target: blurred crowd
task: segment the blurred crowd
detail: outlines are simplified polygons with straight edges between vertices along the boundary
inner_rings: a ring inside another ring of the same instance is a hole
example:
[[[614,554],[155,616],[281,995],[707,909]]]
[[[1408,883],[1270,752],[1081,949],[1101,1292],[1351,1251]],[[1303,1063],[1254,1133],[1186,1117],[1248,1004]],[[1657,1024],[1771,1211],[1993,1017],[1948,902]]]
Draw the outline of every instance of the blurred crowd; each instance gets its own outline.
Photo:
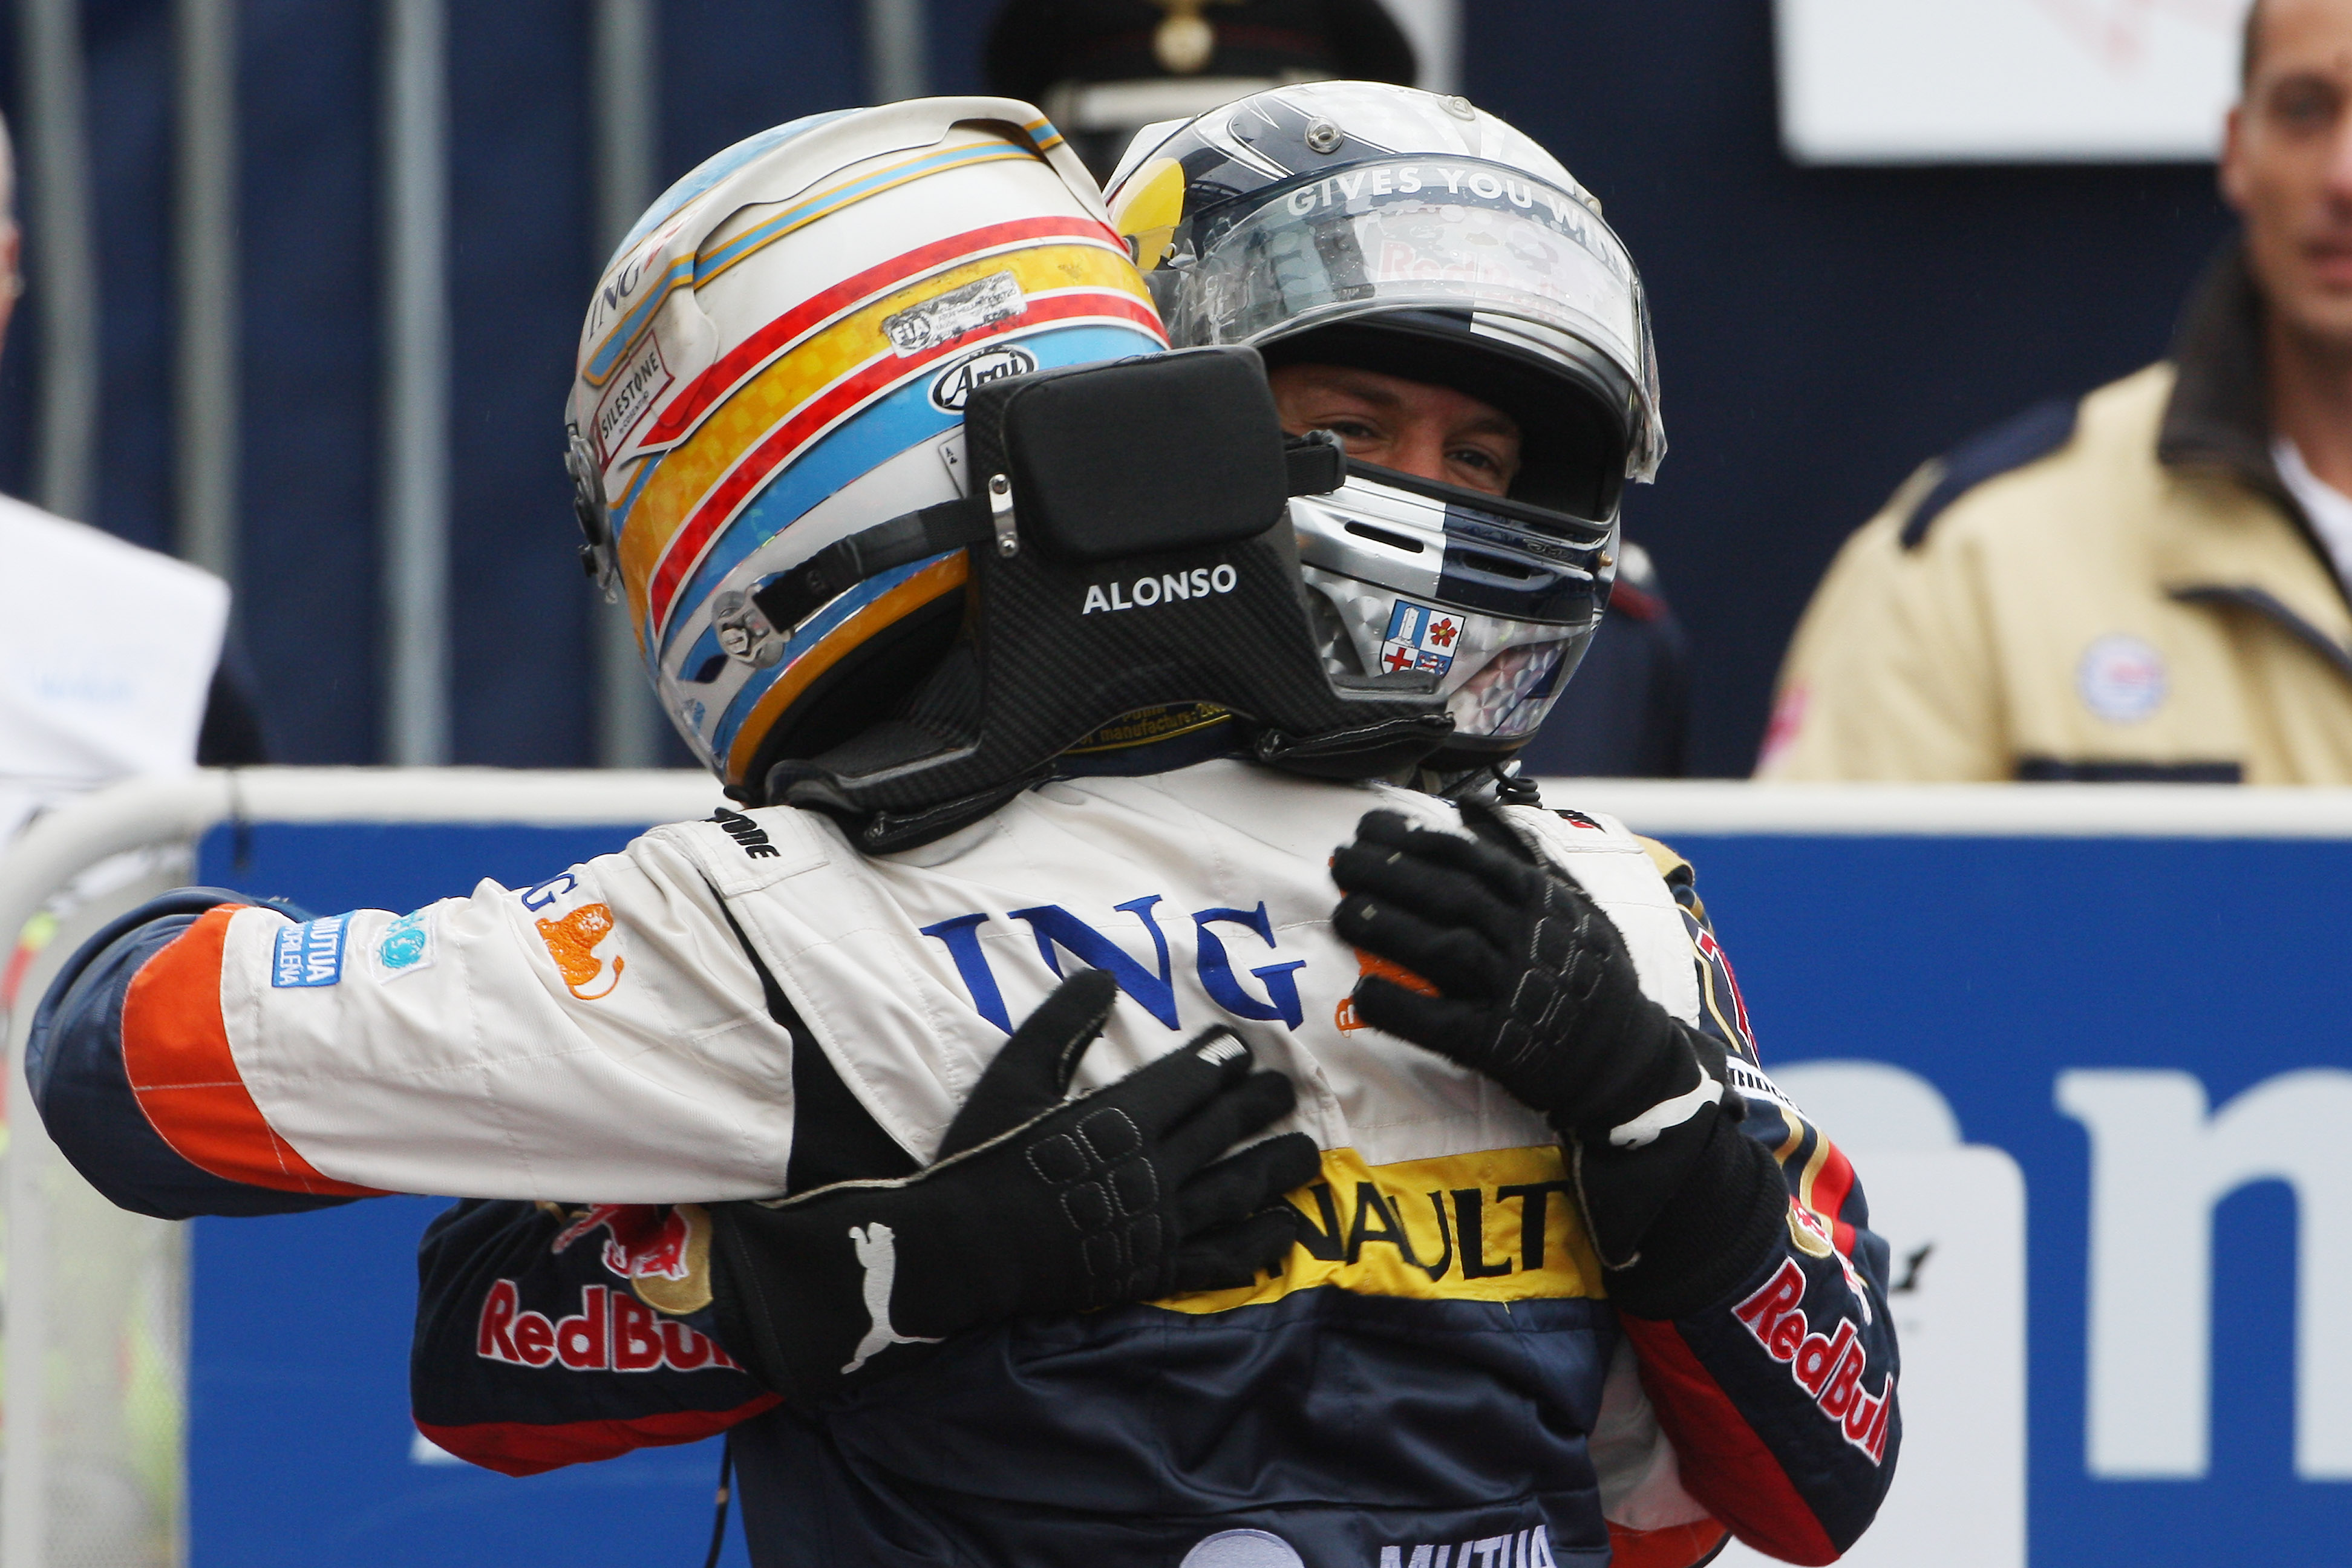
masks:
[[[1782,667],[1757,773],[1770,780],[2352,782],[2352,0],[2261,0],[2244,22],[2241,100],[2229,112],[2218,181],[2242,226],[2183,303],[2167,357],[2110,384],[2038,405],[1927,459],[1847,542],[1811,598]],[[59,797],[126,775],[266,761],[258,695],[234,648],[227,588],[204,572],[10,499],[0,500],[0,838]],[[1405,32],[1377,0],[1007,0],[985,44],[990,89],[1039,104],[1103,177],[1140,126],[1182,119],[1271,84],[1339,78],[1412,83],[1420,69]],[[1685,630],[1643,544],[1635,498],[1603,627],[1525,765],[1530,773],[1676,777],[1690,768],[1694,673]],[[0,331],[19,292],[12,174],[0,142]]]

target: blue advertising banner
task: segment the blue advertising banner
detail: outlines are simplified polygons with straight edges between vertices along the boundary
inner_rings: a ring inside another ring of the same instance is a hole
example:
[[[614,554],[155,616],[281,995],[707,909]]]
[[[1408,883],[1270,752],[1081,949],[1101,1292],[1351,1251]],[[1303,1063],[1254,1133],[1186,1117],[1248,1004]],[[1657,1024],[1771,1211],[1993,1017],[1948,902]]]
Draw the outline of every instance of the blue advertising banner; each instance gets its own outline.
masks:
[[[2352,884],[2352,840],[1851,836],[1677,834],[1741,980],[1769,1067],[1852,1153],[1895,1251],[1907,1445],[1884,1527],[1848,1561],[1958,1565],[2338,1562],[2352,1531],[2352,1037],[2345,1026],[2346,931],[2324,889]],[[281,1220],[200,1222],[195,1241],[189,1506],[195,1567],[580,1560],[690,1563],[708,1537],[715,1444],[517,1481],[434,1460],[408,1423],[404,1376],[415,1238],[438,1205],[396,1198]],[[491,875],[513,886],[624,840],[630,829],[259,824],[205,840],[204,879],[295,900],[320,916],[362,904],[404,910]]]

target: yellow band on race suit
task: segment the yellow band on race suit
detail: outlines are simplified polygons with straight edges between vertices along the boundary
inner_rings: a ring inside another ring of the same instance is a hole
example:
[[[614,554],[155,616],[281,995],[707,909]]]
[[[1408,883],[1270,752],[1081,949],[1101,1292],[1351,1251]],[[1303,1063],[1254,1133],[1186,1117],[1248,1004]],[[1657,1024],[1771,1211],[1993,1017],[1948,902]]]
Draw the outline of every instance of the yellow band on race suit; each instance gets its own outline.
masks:
[[[1324,1152],[1320,1179],[1288,1195],[1307,1223],[1281,1273],[1250,1286],[1163,1299],[1153,1305],[1189,1314],[1209,1314],[1276,1300],[1297,1291],[1328,1286],[1372,1296],[1501,1302],[1538,1299],[1597,1299],[1606,1295],[1601,1267],[1583,1229],[1558,1145],[1538,1145],[1367,1166],[1352,1148]]]

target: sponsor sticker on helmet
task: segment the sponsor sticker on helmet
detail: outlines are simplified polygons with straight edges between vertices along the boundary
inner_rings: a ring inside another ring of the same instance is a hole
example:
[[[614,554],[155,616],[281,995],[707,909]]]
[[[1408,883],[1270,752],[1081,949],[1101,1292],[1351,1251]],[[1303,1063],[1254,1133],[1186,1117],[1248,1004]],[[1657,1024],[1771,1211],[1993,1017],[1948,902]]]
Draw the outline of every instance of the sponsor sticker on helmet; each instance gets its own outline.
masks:
[[[595,429],[600,462],[609,466],[627,438],[675,380],[661,354],[658,336],[648,333],[637,352],[609,384],[596,408]]]
[[[1013,272],[1010,268],[977,279],[886,317],[880,327],[900,358],[931,350],[977,330],[1025,314],[1027,300]]]
[[[933,405],[943,412],[962,413],[973,390],[992,381],[1028,374],[1039,368],[1035,355],[1015,345],[986,349],[957,360],[931,382],[928,397]]]
[[[1401,599],[1393,603],[1379,662],[1383,674],[1417,669],[1444,675],[1451,667],[1462,630],[1462,618],[1453,612]]]

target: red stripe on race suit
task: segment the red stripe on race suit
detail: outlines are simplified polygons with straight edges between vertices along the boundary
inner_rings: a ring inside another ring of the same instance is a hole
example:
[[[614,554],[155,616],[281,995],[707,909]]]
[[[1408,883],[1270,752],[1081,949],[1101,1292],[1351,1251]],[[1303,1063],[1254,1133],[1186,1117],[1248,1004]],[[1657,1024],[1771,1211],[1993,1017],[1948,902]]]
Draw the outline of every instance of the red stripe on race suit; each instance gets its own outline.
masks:
[[[955,235],[877,264],[826,289],[777,318],[710,365],[659,415],[643,444],[652,447],[677,438],[762,363],[798,337],[854,305],[920,275],[947,267],[999,246],[1052,238],[1102,242],[1123,252],[1125,243],[1107,226],[1087,220],[1049,216],[1010,221]]]
[[[1620,1321],[1636,1352],[1642,1382],[1680,1459],[1682,1482],[1687,1491],[1746,1543],[1788,1563],[1809,1565],[1829,1564],[1841,1554],[1771,1451],[1696,1358],[1673,1322],[1620,1316]]]
[[[901,380],[910,380],[929,364],[971,350],[971,340],[954,340],[914,355],[882,357],[801,405],[757,445],[714,487],[663,549],[648,589],[649,615],[658,632],[665,630],[675,596],[733,514],[801,448],[813,441],[846,413]],[[1150,307],[1128,294],[1106,287],[1033,300],[1019,324],[1024,331],[1057,321],[1112,317],[1127,320],[1158,335],[1160,328]]]
[[[468,1462],[513,1477],[531,1476],[571,1464],[605,1460],[641,1447],[678,1445],[699,1441],[762,1413],[781,1402],[780,1394],[763,1394],[730,1410],[717,1412],[671,1411],[628,1419],[599,1419],[545,1425],[505,1421],[446,1426],[417,1421],[418,1430],[437,1447]]]
[[[321,1173],[273,1131],[243,1082],[226,1035],[220,1000],[225,941],[229,923],[245,906],[222,905],[208,911],[143,965],[128,988],[121,1020],[121,1058],[133,1095],[153,1129],[180,1157],[217,1177],[252,1186],[318,1195],[383,1196],[383,1190],[337,1181]]]
[[[1824,1161],[1813,1182],[1811,1208],[1830,1224],[1832,1241],[1842,1255],[1852,1258],[1855,1244],[1854,1226],[1839,1216],[1856,1182],[1854,1168],[1840,1150],[1822,1134],[1826,1149]]]
[[[1650,1531],[1634,1531],[1610,1521],[1611,1568],[1691,1568],[1706,1560],[1723,1541],[1727,1532],[1723,1525],[1712,1519]]]

